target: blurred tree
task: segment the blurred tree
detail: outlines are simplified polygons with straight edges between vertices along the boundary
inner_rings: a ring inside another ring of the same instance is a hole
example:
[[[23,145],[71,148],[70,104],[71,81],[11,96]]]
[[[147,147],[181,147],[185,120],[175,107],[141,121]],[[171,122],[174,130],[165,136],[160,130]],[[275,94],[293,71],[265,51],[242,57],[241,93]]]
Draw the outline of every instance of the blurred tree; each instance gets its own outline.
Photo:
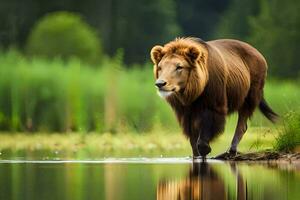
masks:
[[[15,45],[19,44],[20,40],[24,33],[22,32],[26,20],[27,22],[28,18],[32,17],[29,12],[27,12],[29,7],[32,8],[31,2],[27,2],[28,4],[29,5],[25,6],[23,1],[18,3],[18,2],[14,0],[10,1],[0,0],[0,46],[3,47],[7,47],[11,45]]]
[[[126,63],[143,62],[149,59],[149,51],[152,46],[159,43],[163,43],[176,37],[181,32],[176,22],[176,14],[174,0],[112,0],[111,24],[110,37],[109,41],[111,45],[110,52],[114,51],[119,48],[124,48],[124,58]]]
[[[101,45],[97,35],[94,29],[84,22],[80,15],[68,12],[55,12],[42,17],[33,28],[28,40],[28,42],[26,46],[26,50],[29,55],[35,55],[44,56],[52,58],[54,57],[61,56],[62,58],[77,57],[81,59],[90,63],[95,63],[101,59]]]
[[[12,44],[21,46],[22,48],[25,43],[29,34],[30,30],[36,21],[46,13],[61,10],[68,10],[72,11],[71,8],[72,0],[55,0],[51,1],[29,0],[21,0],[23,1],[15,0],[9,0],[11,1],[4,0],[0,0],[0,46],[8,47]]]
[[[116,53],[117,49],[124,48],[124,58],[127,63],[142,62],[148,60],[149,49],[156,43],[160,43],[165,42],[179,35],[180,29],[176,21],[176,13],[174,0],[90,0],[83,1],[79,0],[54,0],[50,1],[30,0],[24,0],[20,2],[16,0],[0,0],[0,46],[8,46],[12,44],[17,44],[21,47],[23,47],[30,31],[37,19],[48,13],[62,10],[81,13],[88,23],[95,27],[101,35],[105,51],[112,55]]]
[[[215,37],[218,38],[230,38],[237,39],[246,40],[250,33],[250,31],[249,20],[250,16],[254,16],[257,15],[259,8],[259,0],[231,0],[226,10],[217,25],[217,27],[214,33]]]
[[[270,0],[268,1],[260,0],[260,10],[259,15],[252,17],[250,21],[251,29],[251,33],[249,39],[266,57],[270,67],[270,73],[278,77],[299,77],[300,69],[299,59],[300,45],[300,1],[296,0],[288,0],[283,3],[279,0]]]
[[[199,37],[206,40],[213,39],[216,25],[223,16],[222,16],[228,5],[231,0],[186,0],[184,1],[180,0],[176,0],[177,20],[179,24],[183,31],[184,36],[192,36]]]

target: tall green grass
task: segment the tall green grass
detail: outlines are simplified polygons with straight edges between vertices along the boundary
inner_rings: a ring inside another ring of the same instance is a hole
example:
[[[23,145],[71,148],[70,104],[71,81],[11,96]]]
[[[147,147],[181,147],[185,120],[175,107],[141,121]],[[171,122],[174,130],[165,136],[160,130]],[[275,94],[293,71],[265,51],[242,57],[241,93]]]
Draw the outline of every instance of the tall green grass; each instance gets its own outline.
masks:
[[[97,68],[84,65],[79,60],[73,59],[66,62],[59,59],[50,61],[36,58],[34,59],[28,59],[14,51],[0,54],[0,126],[1,130],[23,131],[78,131],[82,132],[95,131],[100,132],[109,131],[113,132],[128,131],[137,131],[142,132],[147,131],[158,125],[168,127],[176,126],[175,120],[172,116],[170,108],[161,100],[156,96],[151,66],[147,66],[143,69],[137,67],[130,70],[125,70],[122,65],[121,59],[117,58],[111,60],[107,59]]]
[[[0,52],[0,130],[22,131],[65,132],[71,131],[86,132],[92,131],[97,132],[146,132],[152,130],[167,129],[172,131],[179,130],[175,117],[167,103],[158,97],[155,92],[152,65],[140,66],[125,68],[120,58],[106,59],[99,67],[92,67],[82,63],[76,59],[65,61],[57,59],[51,61],[37,58],[28,59],[15,51]],[[299,105],[300,92],[296,82],[269,81],[266,86],[265,93],[266,99],[274,110],[282,114]],[[253,116],[252,126],[264,126],[269,124],[261,115]],[[235,117],[229,120],[229,127],[235,127]]]
[[[283,116],[287,113],[296,108],[300,107],[300,100],[299,102],[300,95],[300,91],[299,87],[300,83],[298,80],[273,80],[269,77],[266,82],[266,84],[264,88],[264,95],[266,100],[271,108],[282,117]],[[252,118],[250,122],[252,126],[270,126],[271,122],[267,120],[265,116],[262,115],[258,109],[257,110]]]
[[[298,111],[292,111],[285,115],[283,121],[283,128],[280,132],[276,139],[275,145],[275,149],[279,151],[283,151],[290,152],[294,150],[299,147],[300,147],[300,112],[298,108]]]

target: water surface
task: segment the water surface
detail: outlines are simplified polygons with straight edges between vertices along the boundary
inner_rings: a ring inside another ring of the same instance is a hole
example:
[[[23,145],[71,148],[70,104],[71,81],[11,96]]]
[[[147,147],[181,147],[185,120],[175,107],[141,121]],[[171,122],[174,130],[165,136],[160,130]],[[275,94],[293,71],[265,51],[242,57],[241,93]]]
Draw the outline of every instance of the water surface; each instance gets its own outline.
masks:
[[[0,199],[13,199],[17,200],[30,199],[42,199],[46,200],[63,199],[93,199],[122,200],[161,199],[165,200],[172,199],[193,199],[197,200],[204,199],[250,199],[295,200],[300,199],[300,171],[296,167],[291,165],[245,164],[238,164],[213,161],[193,163],[190,158],[146,158],[112,159],[94,160],[59,161],[27,160],[0,160]]]

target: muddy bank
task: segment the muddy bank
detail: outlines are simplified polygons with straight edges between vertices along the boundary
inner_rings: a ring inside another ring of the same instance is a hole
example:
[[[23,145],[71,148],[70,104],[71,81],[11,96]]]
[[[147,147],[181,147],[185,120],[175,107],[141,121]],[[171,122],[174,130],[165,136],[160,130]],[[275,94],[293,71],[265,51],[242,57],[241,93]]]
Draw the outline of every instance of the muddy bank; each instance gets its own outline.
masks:
[[[295,162],[300,163],[300,154],[299,152],[295,153],[287,153],[279,152],[267,151],[265,152],[245,153],[240,153],[236,154],[238,155],[225,157],[221,160],[232,161],[267,161],[288,162]]]

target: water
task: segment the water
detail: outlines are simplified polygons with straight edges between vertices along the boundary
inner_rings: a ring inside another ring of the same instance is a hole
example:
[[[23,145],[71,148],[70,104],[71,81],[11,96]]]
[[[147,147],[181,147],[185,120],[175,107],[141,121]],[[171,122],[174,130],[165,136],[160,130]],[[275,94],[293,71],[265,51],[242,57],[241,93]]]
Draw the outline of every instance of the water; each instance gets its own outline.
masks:
[[[237,199],[241,200],[245,199],[296,200],[300,200],[300,175],[299,166],[288,164],[277,165],[263,164],[238,164],[234,163],[220,162],[209,160],[205,163],[199,162],[193,164],[189,158],[155,158],[151,159],[143,158],[132,158],[130,159],[109,159],[89,161],[65,161],[61,160],[55,161],[43,161],[4,160],[0,160],[0,199],[7,200],[11,199],[20,200],[28,199],[32,200],[77,199],[137,200],[160,199],[166,200],[179,199],[197,200],[204,199]]]

